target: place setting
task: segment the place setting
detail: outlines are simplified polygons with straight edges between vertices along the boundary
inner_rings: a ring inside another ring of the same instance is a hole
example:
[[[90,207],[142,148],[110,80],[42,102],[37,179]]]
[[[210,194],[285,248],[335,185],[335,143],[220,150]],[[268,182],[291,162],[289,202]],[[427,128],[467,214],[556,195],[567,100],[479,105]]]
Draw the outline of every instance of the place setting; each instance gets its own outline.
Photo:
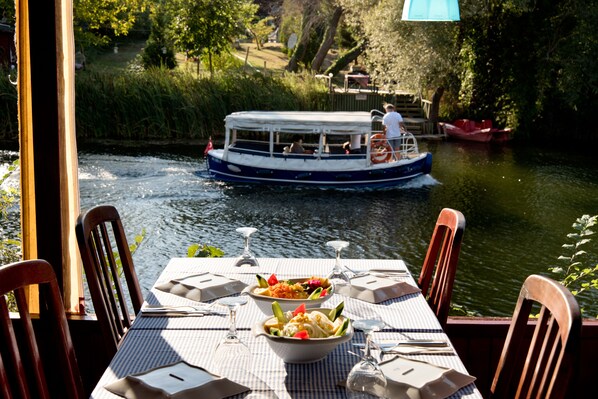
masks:
[[[353,343],[353,347],[362,349],[363,355],[350,351],[348,352],[359,357],[360,361],[356,363],[348,374],[346,380],[338,383],[346,388],[347,398],[354,399],[360,398],[437,399],[446,398],[475,381],[475,377],[460,372],[448,367],[441,366],[425,361],[404,356],[412,354],[450,354],[454,355],[454,351],[447,341],[439,339],[411,339],[392,343],[373,340],[373,332],[384,330],[385,322],[378,319],[362,319],[353,321],[354,330],[363,331],[365,338],[365,343]],[[384,360],[380,360],[372,353],[379,350],[379,358],[383,359],[387,354],[392,356]],[[408,349],[403,353],[402,348]]]
[[[179,298],[174,301],[162,298],[157,298],[154,293],[153,297],[158,304],[146,304],[141,309],[141,315],[146,316],[191,316],[200,317],[208,315],[222,315],[223,313],[215,310],[214,305],[217,299],[241,294],[249,286],[245,282],[221,274],[204,271],[179,278],[171,279],[169,281],[155,284],[154,288],[159,291],[174,295]],[[242,235],[244,242],[243,252],[235,260],[232,266],[239,267],[243,266],[254,267],[260,266],[257,259],[250,250],[249,245],[250,236],[258,230],[252,227],[240,227],[235,230]],[[188,300],[183,304],[179,304],[181,298]]]
[[[379,268],[372,270],[357,271],[342,264],[341,257],[341,251],[349,246],[349,242],[341,240],[327,241],[327,245],[331,247],[335,250],[335,264],[328,277],[337,287],[337,293],[371,303],[375,304],[408,295],[420,293],[422,290],[404,281],[397,280],[399,278],[405,278],[410,276],[406,270],[396,269],[385,269]]]

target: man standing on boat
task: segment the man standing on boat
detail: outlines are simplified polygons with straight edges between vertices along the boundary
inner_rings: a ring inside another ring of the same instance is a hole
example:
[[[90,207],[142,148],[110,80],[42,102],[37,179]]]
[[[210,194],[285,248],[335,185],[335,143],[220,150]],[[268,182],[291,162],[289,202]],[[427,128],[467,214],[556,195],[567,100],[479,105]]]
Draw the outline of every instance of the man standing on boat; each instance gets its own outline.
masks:
[[[393,104],[386,104],[385,107],[386,114],[384,116],[382,120],[383,128],[384,132],[389,143],[393,150],[393,155],[396,160],[400,158],[394,155],[401,149],[401,134],[404,129],[404,124],[402,116],[396,111]]]

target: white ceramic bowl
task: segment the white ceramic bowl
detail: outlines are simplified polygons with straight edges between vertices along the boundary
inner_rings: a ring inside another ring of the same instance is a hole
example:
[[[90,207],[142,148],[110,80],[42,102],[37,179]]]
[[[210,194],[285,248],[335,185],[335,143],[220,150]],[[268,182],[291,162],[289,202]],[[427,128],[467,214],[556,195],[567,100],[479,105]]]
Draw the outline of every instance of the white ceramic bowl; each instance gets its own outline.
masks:
[[[262,312],[266,315],[273,315],[272,306],[272,302],[277,301],[280,305],[283,311],[283,312],[296,310],[295,309],[304,302],[307,308],[319,308],[324,303],[331,298],[334,291],[334,286],[331,281],[331,285],[328,289],[328,293],[326,296],[311,300],[307,299],[294,299],[276,298],[268,296],[260,295],[253,293],[258,286],[257,284],[249,286],[244,290],[254,301]],[[287,279],[293,282],[300,282],[308,280],[308,278],[299,278],[295,279]]]
[[[327,356],[339,345],[352,339],[354,332],[351,322],[346,331],[345,335],[326,338],[312,338],[304,340],[299,338],[272,336],[268,334],[264,326],[268,320],[272,319],[272,315],[255,324],[253,328],[253,333],[256,337],[263,336],[266,338],[268,343],[277,356],[287,363],[311,363],[319,361],[323,359]],[[332,309],[316,308],[314,309],[307,309],[308,313],[313,310],[318,310],[327,314]],[[346,318],[342,315],[338,317],[343,320]]]

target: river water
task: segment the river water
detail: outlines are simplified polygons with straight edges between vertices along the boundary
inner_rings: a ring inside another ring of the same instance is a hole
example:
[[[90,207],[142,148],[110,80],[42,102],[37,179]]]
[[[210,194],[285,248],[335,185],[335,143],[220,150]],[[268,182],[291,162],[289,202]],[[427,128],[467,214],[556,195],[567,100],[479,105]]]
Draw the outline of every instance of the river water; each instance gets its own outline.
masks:
[[[566,234],[573,232],[571,225],[583,214],[598,214],[598,161],[592,157],[540,149],[470,143],[433,141],[420,143],[420,147],[433,153],[432,175],[419,178],[405,186],[379,190],[329,190],[309,188],[282,188],[224,184],[207,179],[205,162],[201,158],[203,147],[167,147],[127,150],[121,148],[81,149],[79,158],[81,203],[83,209],[99,204],[109,203],[118,207],[129,239],[145,229],[145,240],[133,257],[144,293],[150,288],[171,257],[186,256],[188,246],[198,242],[219,247],[230,257],[242,252],[242,239],[235,229],[241,226],[253,226],[259,230],[251,239],[251,249],[258,257],[333,257],[333,250],[324,244],[330,239],[343,239],[351,243],[342,256],[352,258],[404,258],[414,274],[419,273],[438,214],[444,206],[462,211],[467,221],[454,290],[453,302],[485,316],[511,315],[522,281],[531,273],[549,274],[547,267],[566,264],[556,259],[566,251],[561,246],[568,241]],[[598,314],[597,298],[581,297],[589,316]]]

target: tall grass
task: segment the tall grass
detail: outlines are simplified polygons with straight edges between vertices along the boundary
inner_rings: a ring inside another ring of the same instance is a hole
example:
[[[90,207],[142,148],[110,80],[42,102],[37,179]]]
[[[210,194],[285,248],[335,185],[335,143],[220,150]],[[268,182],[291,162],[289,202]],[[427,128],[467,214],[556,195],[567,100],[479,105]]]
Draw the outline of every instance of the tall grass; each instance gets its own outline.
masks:
[[[200,139],[224,133],[224,117],[231,112],[249,110],[328,110],[329,99],[326,86],[308,75],[289,75],[281,77],[265,76],[259,73],[248,75],[241,72],[218,73],[212,78],[198,78],[190,74],[180,74],[158,69],[154,69],[139,73],[87,72],[76,74],[76,109],[77,133],[80,138],[145,140],[150,139]]]

